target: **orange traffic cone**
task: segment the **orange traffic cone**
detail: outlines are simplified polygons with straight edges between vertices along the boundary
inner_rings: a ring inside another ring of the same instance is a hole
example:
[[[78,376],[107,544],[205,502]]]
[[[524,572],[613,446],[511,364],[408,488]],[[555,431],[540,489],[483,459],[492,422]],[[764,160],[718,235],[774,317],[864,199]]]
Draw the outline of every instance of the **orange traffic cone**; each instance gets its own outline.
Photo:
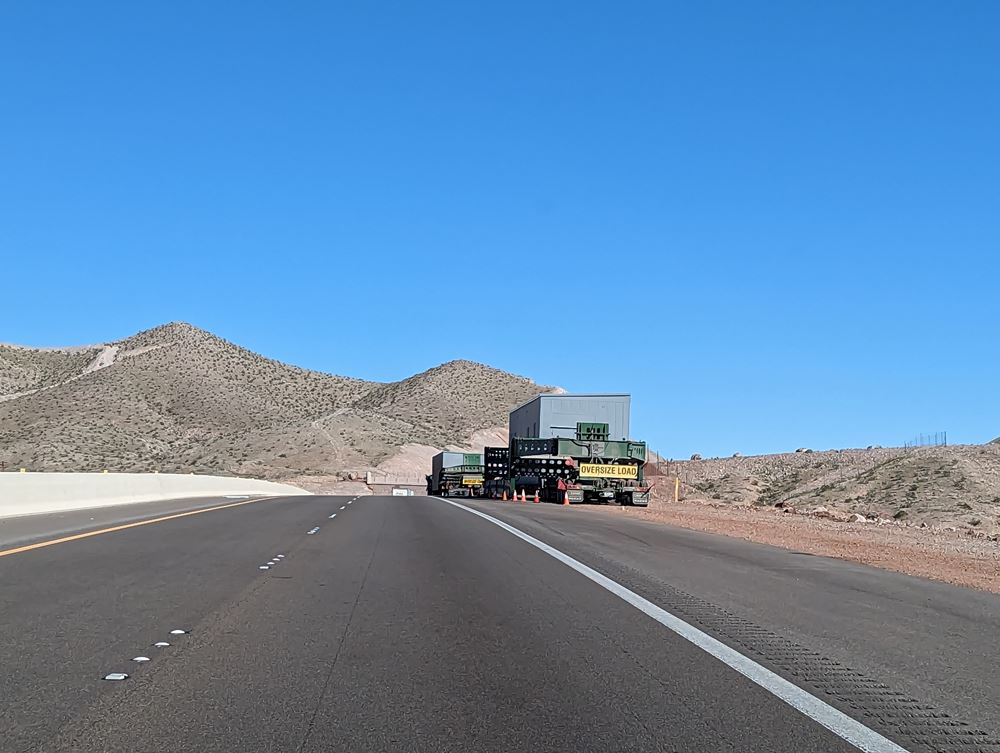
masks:
[[[570,505],[570,501],[569,497],[568,490],[564,492],[564,500],[562,504],[566,506]]]
[[[533,500],[536,504],[540,502],[539,498],[539,494],[537,490],[536,490],[534,494],[534,498]]]
[[[506,502],[508,499],[506,489],[504,489],[502,494],[502,498],[501,501]]]
[[[521,502],[523,503],[527,503],[526,492],[525,490],[522,490],[521,497]]]

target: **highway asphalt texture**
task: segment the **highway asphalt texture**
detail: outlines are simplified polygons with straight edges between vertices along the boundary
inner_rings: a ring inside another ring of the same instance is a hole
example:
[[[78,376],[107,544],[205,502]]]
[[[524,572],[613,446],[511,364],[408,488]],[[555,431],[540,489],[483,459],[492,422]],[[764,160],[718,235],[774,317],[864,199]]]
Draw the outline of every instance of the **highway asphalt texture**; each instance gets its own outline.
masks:
[[[1,521],[0,543],[0,751],[575,751],[851,751],[859,749],[594,581],[509,531],[447,501],[420,497],[296,497],[264,500],[199,500]],[[627,512],[462,500],[462,505],[497,518],[597,571],[909,751],[1000,751],[1000,685],[994,665],[1000,654],[1000,598],[847,563],[631,519]],[[35,548],[48,540],[149,518],[156,522]],[[130,675],[120,682],[101,679],[113,671]]]

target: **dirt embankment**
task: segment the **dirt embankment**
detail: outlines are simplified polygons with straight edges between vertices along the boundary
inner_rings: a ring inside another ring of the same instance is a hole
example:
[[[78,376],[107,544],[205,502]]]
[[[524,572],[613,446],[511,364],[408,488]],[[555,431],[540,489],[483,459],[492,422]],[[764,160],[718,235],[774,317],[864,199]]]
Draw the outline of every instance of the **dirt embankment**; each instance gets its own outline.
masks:
[[[665,500],[672,496],[672,478],[681,478],[683,499],[738,506],[779,508],[791,512],[845,521],[859,517],[876,523],[890,521],[899,526],[964,530],[976,539],[1000,536],[1000,444],[907,448],[876,448],[864,450],[804,451],[775,455],[664,462],[653,465],[651,478],[657,482],[658,499]]]

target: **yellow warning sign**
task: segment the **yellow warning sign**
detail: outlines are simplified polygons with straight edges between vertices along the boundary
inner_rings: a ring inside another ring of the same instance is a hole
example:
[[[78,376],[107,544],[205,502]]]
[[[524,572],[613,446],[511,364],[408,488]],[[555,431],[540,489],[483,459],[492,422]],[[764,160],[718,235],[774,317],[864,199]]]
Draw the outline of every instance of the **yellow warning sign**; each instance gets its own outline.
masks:
[[[479,478],[465,478],[461,481],[463,485],[472,486],[478,486],[483,484],[483,479]]]
[[[593,464],[581,463],[579,475],[583,477],[612,478],[638,479],[638,465]]]

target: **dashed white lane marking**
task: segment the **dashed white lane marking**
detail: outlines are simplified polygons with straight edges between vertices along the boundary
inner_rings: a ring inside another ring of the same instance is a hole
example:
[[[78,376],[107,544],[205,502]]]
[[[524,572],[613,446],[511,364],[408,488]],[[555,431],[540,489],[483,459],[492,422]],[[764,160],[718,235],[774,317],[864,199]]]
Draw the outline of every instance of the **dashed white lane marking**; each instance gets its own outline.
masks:
[[[340,510],[343,510],[347,507],[345,506],[341,506]]]
[[[443,499],[448,504],[473,514],[505,530],[566,565],[652,618],[676,634],[692,643],[852,745],[865,753],[909,753],[906,749],[759,664],[613,580],[555,548],[494,517],[456,502]]]
[[[331,519],[335,518],[337,514],[335,513],[334,513],[329,516],[329,519]]]
[[[167,642],[161,641],[153,644],[154,647],[161,648],[168,647],[171,645]]]
[[[346,503],[349,505],[352,504],[354,500],[350,500]]]
[[[109,673],[108,675],[104,676],[103,680],[114,681],[122,681],[128,679],[129,675],[125,673]]]
[[[189,631],[185,629],[174,629],[170,631],[171,636],[172,635],[180,635],[187,634]]]
[[[319,527],[314,527],[314,528],[308,531],[307,530],[307,535],[313,535],[319,531]]]
[[[262,570],[268,570],[271,568],[267,565],[262,565],[257,569]]]
[[[149,657],[141,656],[137,656],[132,659],[133,662],[140,663],[144,663],[150,661]]]

